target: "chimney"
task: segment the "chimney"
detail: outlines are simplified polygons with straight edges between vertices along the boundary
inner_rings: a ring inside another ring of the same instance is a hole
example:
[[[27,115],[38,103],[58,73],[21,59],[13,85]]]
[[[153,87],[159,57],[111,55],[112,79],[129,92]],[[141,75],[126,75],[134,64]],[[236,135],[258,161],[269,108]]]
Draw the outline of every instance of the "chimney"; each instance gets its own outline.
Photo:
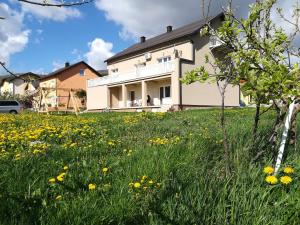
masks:
[[[167,26],[167,33],[173,32],[172,31],[172,26]]]
[[[65,64],[65,67],[69,67],[70,65],[69,61],[68,63],[67,61]]]
[[[140,43],[144,43],[146,41],[146,37],[145,36],[141,36],[143,37],[140,37]]]

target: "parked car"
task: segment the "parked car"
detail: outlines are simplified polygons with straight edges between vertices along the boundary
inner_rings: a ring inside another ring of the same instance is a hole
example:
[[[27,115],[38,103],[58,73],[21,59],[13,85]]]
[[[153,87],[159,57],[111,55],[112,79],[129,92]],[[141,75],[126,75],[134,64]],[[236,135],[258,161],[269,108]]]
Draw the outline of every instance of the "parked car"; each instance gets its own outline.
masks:
[[[0,113],[7,113],[16,114],[21,112],[22,110],[22,106],[18,101],[12,100],[0,100]]]

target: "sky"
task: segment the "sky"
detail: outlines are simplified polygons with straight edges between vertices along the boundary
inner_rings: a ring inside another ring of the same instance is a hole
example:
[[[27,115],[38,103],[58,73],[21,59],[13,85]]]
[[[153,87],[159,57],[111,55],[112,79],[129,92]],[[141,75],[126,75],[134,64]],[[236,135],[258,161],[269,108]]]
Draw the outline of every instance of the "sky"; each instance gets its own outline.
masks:
[[[0,17],[5,17],[5,20],[0,20],[0,61],[5,62],[7,67],[14,72],[32,72],[44,74],[51,72],[63,66],[65,62],[73,63],[83,60],[96,69],[106,69],[105,59],[137,42],[140,36],[152,37],[166,31],[166,26],[171,25],[176,28],[194,21],[201,19],[202,12],[201,0],[96,0],[92,3],[76,7],[61,8],[36,6],[14,0],[0,0]],[[238,16],[246,16],[250,5],[256,0],[234,0],[234,6]],[[212,0],[210,14],[217,14],[221,11],[221,7],[226,5],[226,0]],[[291,5],[298,0],[282,0],[278,3],[288,13],[291,9]],[[59,0],[47,0],[54,3]],[[0,68],[0,74],[5,73]]]

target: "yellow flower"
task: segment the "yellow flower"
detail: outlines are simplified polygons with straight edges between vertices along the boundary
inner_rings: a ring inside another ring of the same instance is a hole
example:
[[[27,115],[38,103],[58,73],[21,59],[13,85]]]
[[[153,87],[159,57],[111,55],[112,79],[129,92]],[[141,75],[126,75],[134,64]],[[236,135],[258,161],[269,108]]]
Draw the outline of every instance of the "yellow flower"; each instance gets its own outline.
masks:
[[[101,171],[105,173],[108,172],[108,168],[106,167],[102,169],[103,170]]]
[[[278,183],[278,179],[274,176],[267,176],[265,179],[265,181],[269,184],[274,184]]]
[[[56,179],[55,178],[51,178],[47,181],[49,181],[49,183],[55,183]]]
[[[58,176],[57,177],[56,179],[59,181],[63,181],[64,179],[64,177],[66,173],[62,173]]]
[[[135,188],[140,188],[141,186],[142,185],[138,182],[134,183],[134,185]]]
[[[284,176],[280,178],[280,182],[285,185],[287,185],[291,183],[292,182],[292,178],[288,176]]]
[[[60,195],[58,195],[55,199],[59,201],[60,200],[62,199],[62,196]]]
[[[269,174],[269,175],[273,173],[274,172],[274,168],[273,168],[269,166],[268,166],[264,168],[264,172],[265,174]]]
[[[64,170],[68,170],[70,168],[68,166],[64,166],[63,168]]]
[[[89,190],[94,190],[96,187],[96,185],[94,184],[89,184],[88,186]]]
[[[291,167],[285,167],[284,169],[284,173],[289,174],[293,174],[294,173],[294,169]]]

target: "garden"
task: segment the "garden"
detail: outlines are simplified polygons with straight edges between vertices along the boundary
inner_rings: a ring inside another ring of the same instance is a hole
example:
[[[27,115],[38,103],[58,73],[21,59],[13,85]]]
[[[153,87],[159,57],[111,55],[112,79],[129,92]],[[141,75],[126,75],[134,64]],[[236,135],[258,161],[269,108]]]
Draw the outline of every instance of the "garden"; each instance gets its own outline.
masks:
[[[32,113],[24,113],[17,116],[0,114],[0,224],[240,224],[299,224],[300,220],[299,164],[300,154],[298,145],[290,146],[279,173],[273,177],[272,152],[265,151],[264,155],[257,160],[253,160],[264,144],[262,137],[270,130],[275,114],[271,111],[266,113],[261,117],[259,133],[254,149],[251,131],[254,109],[231,109],[225,110],[230,153],[231,173],[226,176],[223,143],[223,137],[219,122],[220,111],[215,109],[167,113],[135,113],[129,114],[111,113],[72,115],[43,115]]]

